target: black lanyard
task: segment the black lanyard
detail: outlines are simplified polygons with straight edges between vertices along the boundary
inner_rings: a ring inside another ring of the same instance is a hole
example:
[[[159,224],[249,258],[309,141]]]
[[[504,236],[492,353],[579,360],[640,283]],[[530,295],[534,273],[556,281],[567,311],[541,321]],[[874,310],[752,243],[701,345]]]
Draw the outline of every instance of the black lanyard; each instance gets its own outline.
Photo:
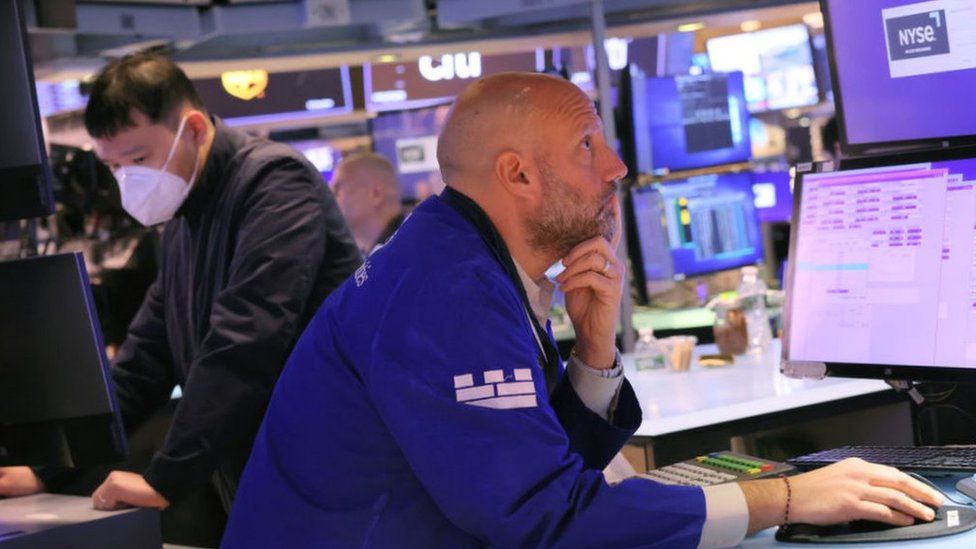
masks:
[[[561,367],[560,355],[549,334],[532,312],[532,308],[513,259],[503,239],[485,212],[472,200],[463,194],[447,186],[438,198],[453,208],[474,226],[518,290],[524,307],[541,347],[537,358],[545,376],[547,389],[550,393],[559,375]]]

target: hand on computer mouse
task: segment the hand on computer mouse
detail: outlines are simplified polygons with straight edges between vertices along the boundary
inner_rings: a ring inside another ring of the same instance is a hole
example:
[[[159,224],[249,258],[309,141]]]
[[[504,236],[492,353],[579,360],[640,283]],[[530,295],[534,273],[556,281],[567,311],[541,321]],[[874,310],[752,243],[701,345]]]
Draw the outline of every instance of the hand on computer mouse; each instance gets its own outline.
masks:
[[[943,497],[939,492],[892,467],[869,463],[857,458],[851,458],[822,468],[789,478],[788,483],[781,479],[775,479],[744,482],[740,484],[746,499],[749,511],[749,533],[787,522],[820,525],[840,524],[857,520],[867,520],[902,526],[912,525],[916,517],[927,522],[935,516],[932,507],[942,506]]]
[[[856,458],[852,458],[792,478],[793,504],[790,522],[800,522],[812,524],[831,524],[862,520],[876,521],[894,525],[912,525],[916,519],[931,521],[935,514],[934,509],[942,505],[943,496],[936,490],[892,467],[874,464]]]

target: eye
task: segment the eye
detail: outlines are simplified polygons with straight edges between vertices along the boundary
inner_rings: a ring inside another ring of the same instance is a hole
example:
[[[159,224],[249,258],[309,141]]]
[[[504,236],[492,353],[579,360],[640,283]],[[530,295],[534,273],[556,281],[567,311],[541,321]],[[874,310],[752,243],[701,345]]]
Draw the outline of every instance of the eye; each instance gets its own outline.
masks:
[[[582,147],[586,150],[592,150],[592,137],[590,136],[586,136],[582,141]]]

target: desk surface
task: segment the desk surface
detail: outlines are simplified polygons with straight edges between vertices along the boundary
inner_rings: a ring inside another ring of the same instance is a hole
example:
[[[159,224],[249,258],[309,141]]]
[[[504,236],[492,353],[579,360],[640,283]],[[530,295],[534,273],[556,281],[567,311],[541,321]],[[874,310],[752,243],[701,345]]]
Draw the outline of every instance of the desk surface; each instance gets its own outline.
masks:
[[[29,547],[33,549],[68,546],[83,549],[90,547],[125,547],[135,549],[158,549],[161,545],[159,519],[159,512],[153,509],[129,509],[117,511],[100,511],[92,508],[91,498],[50,494],[38,494],[18,498],[0,499],[0,547]]]
[[[696,347],[690,371],[674,372],[667,370],[654,370],[636,371],[632,354],[623,356],[625,374],[632,385],[644,414],[644,420],[634,436],[655,437],[747,418],[889,390],[888,386],[884,381],[835,378],[820,380],[796,380],[788,378],[779,373],[780,345],[777,339],[764,356],[737,356],[733,365],[714,368],[701,367],[698,363],[698,356],[717,352],[715,345],[703,345]]]
[[[811,549],[829,548],[864,549],[899,549],[903,548],[950,549],[956,549],[976,547],[976,529],[956,535],[911,541],[900,541],[881,543],[833,544],[807,544],[781,543],[775,540],[776,528],[761,531],[756,535],[747,537],[739,547],[743,549],[750,549],[773,548],[782,549],[790,547],[807,547]]]

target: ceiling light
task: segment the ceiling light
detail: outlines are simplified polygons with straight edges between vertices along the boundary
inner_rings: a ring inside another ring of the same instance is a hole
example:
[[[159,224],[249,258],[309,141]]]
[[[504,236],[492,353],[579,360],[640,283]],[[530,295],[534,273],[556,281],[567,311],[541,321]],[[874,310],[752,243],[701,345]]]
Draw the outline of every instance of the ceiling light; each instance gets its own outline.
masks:
[[[762,23],[757,20],[749,20],[741,23],[740,28],[743,32],[752,32],[758,30],[762,27]]]
[[[695,32],[701,30],[705,28],[705,24],[702,22],[696,22],[692,23],[688,23],[680,25],[676,28],[680,32]]]
[[[805,14],[802,18],[803,22],[811,28],[815,29],[819,29],[824,27],[824,22],[823,13],[819,12],[812,12]]]

